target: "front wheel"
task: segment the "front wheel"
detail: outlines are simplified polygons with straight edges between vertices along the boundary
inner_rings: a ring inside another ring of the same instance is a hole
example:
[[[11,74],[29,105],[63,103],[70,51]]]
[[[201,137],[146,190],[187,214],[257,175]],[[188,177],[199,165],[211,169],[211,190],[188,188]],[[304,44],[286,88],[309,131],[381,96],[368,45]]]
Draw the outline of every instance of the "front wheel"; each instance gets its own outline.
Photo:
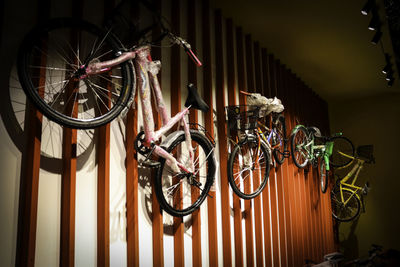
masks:
[[[161,207],[168,213],[173,216],[182,217],[190,214],[198,208],[205,199],[214,181],[216,166],[214,155],[214,148],[207,138],[196,130],[190,130],[194,154],[194,170],[190,173],[183,171],[176,173],[166,164],[166,160],[162,158],[159,160],[161,164],[156,176],[155,183],[156,195]],[[171,144],[166,150],[176,158],[179,162],[183,164],[189,169],[190,159],[184,133],[182,132]]]
[[[110,69],[94,75],[86,75],[85,67],[90,62],[98,62],[113,59],[121,50],[121,44],[110,32],[105,33],[94,25],[84,21],[70,18],[60,18],[51,20],[31,31],[25,38],[19,50],[17,63],[19,81],[26,94],[33,103],[46,117],[55,122],[67,127],[83,129],[93,128],[106,124],[119,115],[128,103],[135,80],[132,63],[124,62]]]
[[[308,133],[305,127],[301,126],[300,125],[291,135],[291,153],[294,164],[299,168],[303,168],[307,165],[309,158],[309,152],[306,147],[309,142]]]
[[[287,148],[286,135],[286,130],[285,119],[283,115],[279,115],[279,116],[276,120],[276,122],[271,142],[272,144],[273,150],[273,154],[275,161],[279,164],[283,164],[283,163],[285,159],[285,153]]]
[[[332,137],[330,141],[333,142],[333,147],[332,154],[330,158],[330,165],[334,167],[342,167],[348,165],[352,160],[352,158],[344,156],[343,154],[345,154],[349,156],[354,157],[355,150],[353,145],[351,141],[347,138],[343,136],[334,136],[336,137]]]
[[[319,166],[318,171],[319,169],[319,175],[320,179],[321,189],[322,193],[325,193],[327,191],[328,185],[329,176],[329,172],[326,167],[326,162],[324,157],[323,156],[320,160]]]
[[[270,155],[269,150],[265,144],[256,140],[255,138],[248,138],[244,141],[235,145],[228,159],[228,179],[232,189],[238,196],[244,199],[250,199],[259,195],[266,185],[269,176],[270,164]]]
[[[349,189],[343,188],[341,192],[339,188],[340,187],[336,186],[332,191],[331,195],[332,207],[332,214],[335,219],[342,222],[346,222],[350,221],[354,219],[359,215],[360,211],[361,203],[359,199],[355,193]]]

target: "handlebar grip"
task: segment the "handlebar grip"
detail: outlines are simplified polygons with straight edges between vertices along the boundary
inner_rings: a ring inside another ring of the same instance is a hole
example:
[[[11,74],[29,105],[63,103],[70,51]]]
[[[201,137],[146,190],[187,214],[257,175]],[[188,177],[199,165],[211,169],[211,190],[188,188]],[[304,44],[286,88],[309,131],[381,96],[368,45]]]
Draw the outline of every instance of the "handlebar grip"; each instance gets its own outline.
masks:
[[[192,60],[198,67],[202,66],[202,62],[201,62],[190,48],[187,48],[185,45],[185,50],[188,55]]]

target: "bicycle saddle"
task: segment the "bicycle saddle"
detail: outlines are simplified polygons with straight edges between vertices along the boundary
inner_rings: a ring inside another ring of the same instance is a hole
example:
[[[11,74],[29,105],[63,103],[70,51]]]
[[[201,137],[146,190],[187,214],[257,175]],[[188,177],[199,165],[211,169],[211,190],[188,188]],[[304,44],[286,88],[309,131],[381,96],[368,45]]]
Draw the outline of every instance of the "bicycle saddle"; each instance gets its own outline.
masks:
[[[315,136],[313,137],[321,138],[322,136],[320,130],[316,127],[309,127],[307,128],[309,132],[310,132]]]
[[[208,112],[209,108],[209,106],[205,102],[199,95],[197,91],[197,89],[194,85],[190,83],[187,87],[188,89],[188,94],[187,98],[185,102],[185,107],[187,107],[191,106],[196,109],[200,110],[204,112]]]

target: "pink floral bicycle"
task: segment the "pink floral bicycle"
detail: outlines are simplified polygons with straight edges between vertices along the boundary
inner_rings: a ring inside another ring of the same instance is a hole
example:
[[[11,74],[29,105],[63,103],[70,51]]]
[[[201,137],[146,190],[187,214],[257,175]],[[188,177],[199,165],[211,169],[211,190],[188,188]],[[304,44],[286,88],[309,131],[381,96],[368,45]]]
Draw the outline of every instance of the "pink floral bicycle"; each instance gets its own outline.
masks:
[[[168,114],[163,100],[157,76],[161,63],[151,59],[150,50],[152,43],[143,41],[128,49],[123,45],[110,29],[102,30],[86,21],[69,18],[61,18],[51,20],[31,31],[25,38],[19,51],[18,60],[18,73],[21,84],[27,96],[42,113],[50,119],[64,126],[79,129],[93,128],[106,124],[118,116],[127,112],[135,98],[136,88],[138,88],[141,101],[144,130],[136,136],[135,149],[146,158],[140,162],[144,165],[157,168],[155,180],[157,198],[162,208],[173,216],[183,216],[191,213],[200,206],[206,197],[214,181],[216,165],[214,154],[214,144],[205,134],[196,129],[191,129],[185,117],[191,107],[207,112],[209,107],[201,98],[192,84],[188,86],[189,93],[183,110],[171,118]],[[180,44],[197,65],[201,64],[186,41],[170,32],[163,25],[161,17],[157,15],[155,23],[162,28],[161,38],[168,37],[172,44]],[[162,119],[162,127],[155,132],[151,102],[152,91],[155,97],[156,106]],[[162,138],[174,125],[178,125],[178,129]],[[158,156],[158,162],[151,159],[152,156]],[[146,36],[146,31],[141,36]]]

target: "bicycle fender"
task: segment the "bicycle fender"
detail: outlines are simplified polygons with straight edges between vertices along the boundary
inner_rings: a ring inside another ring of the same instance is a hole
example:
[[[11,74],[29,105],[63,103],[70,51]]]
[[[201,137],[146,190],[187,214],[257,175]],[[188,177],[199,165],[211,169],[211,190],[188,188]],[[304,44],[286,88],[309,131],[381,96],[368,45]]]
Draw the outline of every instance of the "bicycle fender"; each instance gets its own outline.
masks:
[[[184,132],[183,130],[180,130],[173,132],[168,135],[161,143],[160,146],[166,148],[168,148],[172,143],[179,135],[184,134]]]
[[[296,124],[295,129],[294,127],[291,133],[292,136],[297,130],[298,129],[301,127],[305,127],[303,128],[308,129],[303,125],[299,125],[301,124],[297,125]]]

